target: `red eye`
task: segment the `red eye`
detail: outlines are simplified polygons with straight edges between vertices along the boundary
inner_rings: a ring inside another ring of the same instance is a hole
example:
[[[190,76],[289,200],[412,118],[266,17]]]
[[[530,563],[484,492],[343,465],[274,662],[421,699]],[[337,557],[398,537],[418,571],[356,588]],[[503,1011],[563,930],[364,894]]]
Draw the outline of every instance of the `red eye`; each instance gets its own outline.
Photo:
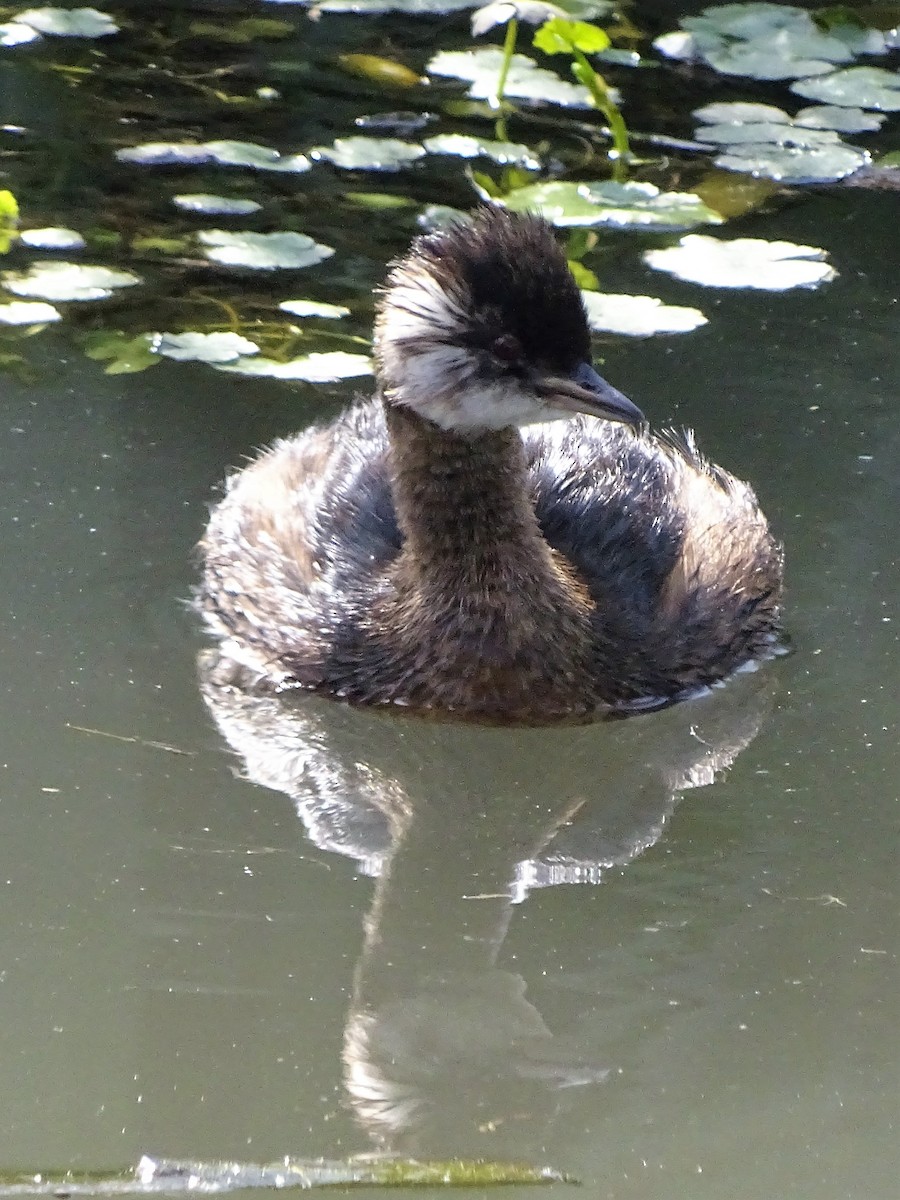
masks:
[[[513,334],[503,334],[494,341],[491,348],[494,355],[503,362],[512,363],[520,361],[523,355],[521,343]]]

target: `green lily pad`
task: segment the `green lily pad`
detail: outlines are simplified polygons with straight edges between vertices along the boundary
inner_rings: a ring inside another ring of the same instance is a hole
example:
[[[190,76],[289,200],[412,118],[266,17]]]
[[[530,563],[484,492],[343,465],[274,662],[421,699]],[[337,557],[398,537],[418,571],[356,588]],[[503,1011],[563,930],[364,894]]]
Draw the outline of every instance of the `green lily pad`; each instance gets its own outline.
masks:
[[[660,299],[643,295],[607,294],[590,291],[582,291],[590,327],[595,331],[610,332],[637,337],[690,332],[707,323],[709,319],[699,310],[692,307],[667,305]]]
[[[792,145],[785,140],[779,144],[765,143],[734,144],[728,147],[728,152],[714,159],[715,165],[725,169],[744,172],[752,175],[795,184],[831,182],[845,177],[868,165],[872,159],[868,152],[837,141],[831,144],[814,146]]]
[[[660,53],[676,59],[702,61],[721,73],[768,80],[805,78],[832,72],[836,65],[852,62],[859,55],[884,53],[887,47],[884,35],[880,31],[861,28],[850,22],[836,23],[826,32],[821,29],[807,10],[790,5],[762,3],[746,3],[709,7],[698,16],[683,18],[680,29],[656,39],[654,46]]]
[[[32,248],[48,250],[64,250],[83,249],[87,243],[79,232],[70,229],[54,227],[49,228],[31,229],[22,231],[19,236],[22,243]]]
[[[463,210],[447,205],[431,204],[426,206],[417,219],[418,226],[428,232],[432,232],[447,229],[455,225],[467,223],[471,219],[470,215]]]
[[[152,346],[154,335],[147,333],[131,336],[119,330],[103,330],[89,335],[85,340],[85,353],[91,360],[108,362],[103,373],[111,375],[138,373],[159,365],[161,360],[153,351]]]
[[[349,170],[371,170],[396,171],[425,156],[426,150],[420,145],[391,138],[372,138],[360,135],[335,140],[331,147],[318,146],[310,152],[313,159],[325,159],[337,168]]]
[[[319,11],[334,13],[348,13],[366,15],[378,15],[395,12],[406,15],[440,15],[458,11],[473,7],[473,0],[269,0],[274,3],[296,3],[313,6]]]
[[[505,206],[515,211],[536,211],[557,226],[604,226],[649,229],[684,229],[700,224],[721,224],[722,218],[693,193],[664,193],[652,184],[631,182],[627,183],[604,182],[582,183],[556,181],[541,183],[514,190],[503,199]]]
[[[181,334],[162,333],[153,335],[151,347],[154,353],[177,361],[194,361],[217,365],[232,362],[243,356],[251,356],[259,353],[259,347],[249,339],[232,332],[222,332],[206,333],[189,331]]]
[[[583,86],[567,82],[551,71],[540,67],[530,58],[521,54],[513,54],[503,93],[509,97],[558,104],[566,107],[591,108],[592,102],[588,90]],[[479,47],[471,50],[457,51],[441,51],[430,60],[426,68],[429,74],[462,80],[471,83],[466,95],[478,99],[493,99],[504,59],[502,50],[495,47]]]
[[[327,319],[340,319],[348,315],[350,311],[348,307],[321,302],[300,299],[283,301],[278,304],[279,309],[297,317],[311,317]]]
[[[223,166],[245,167],[260,170],[287,173],[302,173],[309,170],[312,164],[304,154],[284,155],[275,149],[248,142],[225,140],[204,143],[188,142],[153,142],[116,150],[116,157],[119,161],[145,166],[177,165],[182,166],[216,163]]]
[[[540,169],[541,163],[525,145],[479,138],[473,136],[449,133],[437,135],[425,140],[424,147],[430,154],[451,155],[469,159],[482,156],[502,165],[516,165],[531,170]]]
[[[741,288],[781,291],[799,287],[812,288],[835,277],[837,271],[824,261],[825,251],[818,248],[781,241],[768,242],[762,239],[743,238],[726,241],[703,235],[686,235],[675,247],[646,251],[642,259],[653,269],[660,270],[686,281],[714,287]]]
[[[61,315],[57,309],[50,304],[34,301],[15,301],[7,303],[0,303],[0,324],[14,326],[23,326],[52,323],[61,319]]]
[[[33,41],[40,40],[41,34],[31,26],[15,21],[0,24],[0,47],[11,47],[26,44]]]
[[[738,102],[719,102],[711,103],[695,110],[692,115],[702,122],[709,124],[730,124],[737,125],[766,122],[770,123],[791,124],[791,117],[783,110],[773,105],[736,101]]]
[[[249,199],[228,198],[212,194],[196,193],[198,194],[184,194],[173,197],[173,204],[181,210],[206,215],[247,215],[261,210],[262,204]]]
[[[67,37],[98,38],[119,32],[119,28],[108,14],[92,8],[64,9],[49,6],[37,9],[30,9],[16,14],[16,21],[30,26],[42,34]]]
[[[264,234],[249,232],[232,232],[217,230],[206,230],[196,234],[208,259],[223,265],[265,270],[305,268],[325,260],[334,254],[334,248],[316,242],[309,236],[291,231]]]
[[[887,118],[883,114],[867,112],[861,108],[830,105],[809,107],[799,110],[794,118],[794,125],[802,127],[828,129],[846,133],[874,132],[879,129]]]
[[[791,89],[795,94],[831,105],[875,110],[885,112],[900,111],[900,73],[873,67],[852,67],[845,70],[837,71],[823,79],[805,79],[792,84]]]
[[[2,273],[3,286],[15,295],[39,298],[52,301],[81,301],[105,299],[112,295],[115,290],[136,285],[141,282],[140,278],[130,272],[103,267],[60,261],[33,263],[27,270],[21,272],[7,271]]]
[[[300,380],[308,382],[333,382],[343,379],[372,374],[372,360],[365,355],[337,351],[324,353],[314,353],[283,362],[261,357],[246,358],[229,365],[217,365],[217,369],[231,373],[255,376],[262,376],[286,380]]]

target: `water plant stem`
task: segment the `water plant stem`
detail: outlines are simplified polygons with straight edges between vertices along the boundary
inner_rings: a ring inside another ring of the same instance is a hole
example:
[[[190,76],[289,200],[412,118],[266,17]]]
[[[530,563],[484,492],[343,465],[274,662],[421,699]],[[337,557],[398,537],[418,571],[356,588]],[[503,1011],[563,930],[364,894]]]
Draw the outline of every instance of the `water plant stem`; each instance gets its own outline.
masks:
[[[508,141],[508,135],[505,111],[504,94],[518,35],[518,19],[514,17],[507,22],[503,48],[503,56],[493,102],[500,111],[496,124],[496,141]]]

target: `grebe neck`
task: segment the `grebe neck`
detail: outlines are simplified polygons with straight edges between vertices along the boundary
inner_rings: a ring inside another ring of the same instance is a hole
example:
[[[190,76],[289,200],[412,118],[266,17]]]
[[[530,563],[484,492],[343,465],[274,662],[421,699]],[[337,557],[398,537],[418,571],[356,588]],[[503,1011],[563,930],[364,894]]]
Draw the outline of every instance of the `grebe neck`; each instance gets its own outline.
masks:
[[[469,436],[442,428],[406,408],[386,403],[386,422],[390,440],[391,484],[406,557],[425,574],[452,572],[458,576],[483,578],[499,567],[496,558],[520,559],[534,569],[541,565],[553,570],[552,556],[540,532],[529,495],[523,442],[517,429],[485,430]]]

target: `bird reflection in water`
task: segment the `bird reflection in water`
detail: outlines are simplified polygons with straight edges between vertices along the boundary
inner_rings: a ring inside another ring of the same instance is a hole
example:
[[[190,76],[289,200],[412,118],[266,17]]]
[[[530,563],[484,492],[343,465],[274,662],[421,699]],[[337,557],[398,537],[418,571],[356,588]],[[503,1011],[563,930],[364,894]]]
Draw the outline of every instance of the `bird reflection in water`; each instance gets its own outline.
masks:
[[[648,717],[599,725],[514,730],[429,722],[340,706],[314,696],[281,696],[254,687],[232,660],[208,650],[200,658],[201,689],[217,726],[244,765],[248,779],[289,795],[313,844],[353,858],[375,882],[344,1033],[344,1082],[350,1106],[376,1146],[418,1155],[485,1154],[484,1129],[500,1132],[489,1143],[490,1155],[521,1154],[563,1105],[575,1104],[582,1088],[603,1083],[615,1063],[588,1060],[574,1038],[552,1031],[526,995],[525,980],[499,963],[500,951],[516,906],[536,887],[599,882],[605,870],[627,863],[658,840],[681,792],[708,784],[753,740],[770,706],[773,682],[763,674],[744,676],[700,700]]]

